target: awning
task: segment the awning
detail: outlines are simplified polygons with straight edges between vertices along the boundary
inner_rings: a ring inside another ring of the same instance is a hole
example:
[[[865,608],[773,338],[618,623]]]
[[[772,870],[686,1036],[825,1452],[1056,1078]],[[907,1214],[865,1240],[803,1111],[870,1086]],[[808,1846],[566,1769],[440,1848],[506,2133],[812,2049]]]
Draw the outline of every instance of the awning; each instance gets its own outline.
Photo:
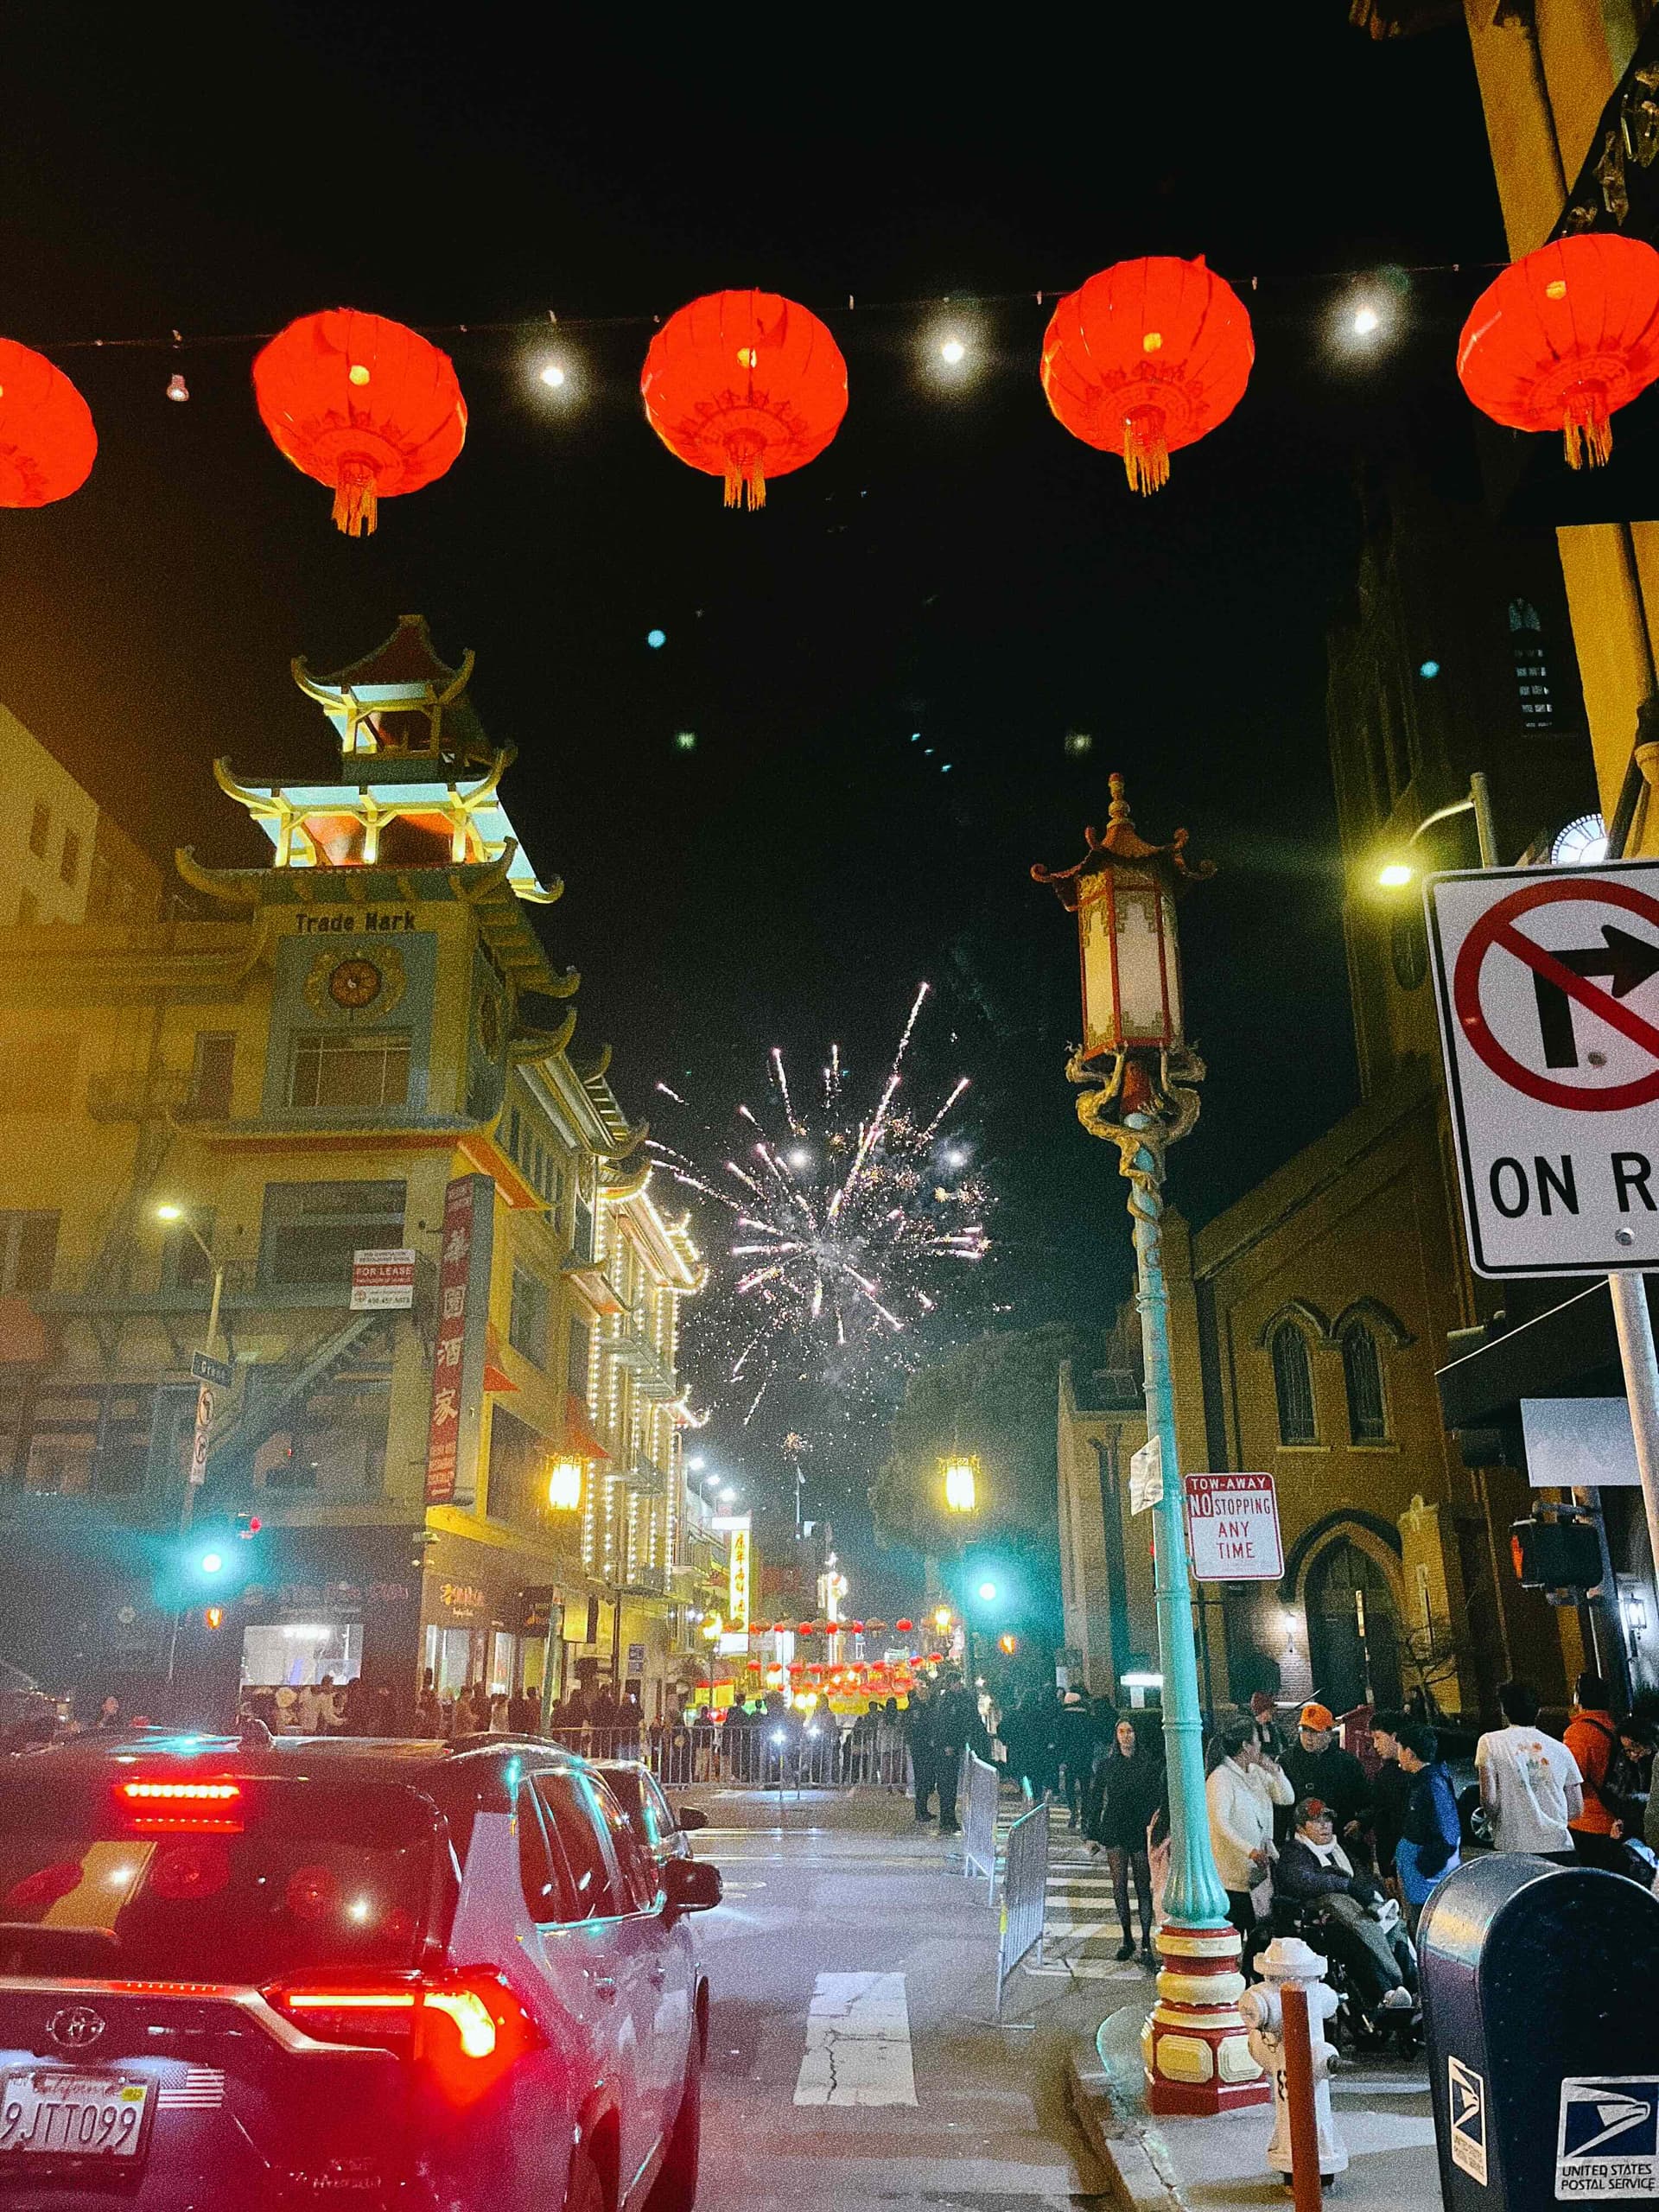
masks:
[[[1518,1419],[1521,1398],[1622,1395],[1622,1370],[1608,1287],[1605,1277],[1540,1316],[1491,1336],[1482,1345],[1438,1371],[1436,1377],[1446,1428],[1459,1431]],[[1645,1278],[1649,1307],[1659,1325],[1654,1278]]]
[[[584,1398],[575,1393],[568,1393],[566,1398],[564,1428],[564,1444],[588,1462],[602,1462],[609,1459],[610,1454],[593,1427],[588,1408]]]

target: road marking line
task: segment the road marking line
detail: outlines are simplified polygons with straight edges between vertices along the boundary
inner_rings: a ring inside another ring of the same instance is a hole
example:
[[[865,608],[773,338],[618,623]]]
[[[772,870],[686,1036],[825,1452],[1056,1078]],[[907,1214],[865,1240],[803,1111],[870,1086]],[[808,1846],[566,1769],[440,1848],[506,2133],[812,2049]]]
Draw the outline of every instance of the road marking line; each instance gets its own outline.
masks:
[[[905,1978],[901,1973],[819,1974],[809,2010],[805,2048],[794,2094],[796,2105],[916,2106],[916,2097]]]

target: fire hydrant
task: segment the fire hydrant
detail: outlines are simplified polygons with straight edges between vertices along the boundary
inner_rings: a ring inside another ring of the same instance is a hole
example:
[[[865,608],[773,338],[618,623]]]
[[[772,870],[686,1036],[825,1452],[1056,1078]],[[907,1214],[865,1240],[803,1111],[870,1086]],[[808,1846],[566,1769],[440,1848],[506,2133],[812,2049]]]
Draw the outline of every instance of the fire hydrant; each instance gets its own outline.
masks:
[[[1292,2095],[1287,2088],[1283,1990],[1287,1985],[1298,1985],[1306,1993],[1311,2053],[1312,2087],[1320,2178],[1327,2182],[1348,2168],[1348,2154],[1334,2127],[1328,2078],[1337,2051],[1323,2035],[1324,2024],[1338,2010],[1339,1998],[1322,1980],[1325,1960],[1300,1938],[1280,1936],[1260,1955],[1257,1964],[1263,1979],[1246,1992],[1239,2009],[1249,2028],[1249,2048],[1272,2082],[1275,2126],[1266,2155],[1268,2165],[1290,2183],[1294,2170]]]

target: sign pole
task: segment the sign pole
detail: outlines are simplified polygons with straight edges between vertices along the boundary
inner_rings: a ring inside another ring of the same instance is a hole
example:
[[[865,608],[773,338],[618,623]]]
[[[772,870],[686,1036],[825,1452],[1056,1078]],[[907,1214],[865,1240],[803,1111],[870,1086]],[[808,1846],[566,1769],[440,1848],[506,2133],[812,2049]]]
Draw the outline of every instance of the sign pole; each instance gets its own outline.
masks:
[[[1651,1558],[1659,1571],[1659,1363],[1643,1277],[1640,1274],[1618,1272],[1607,1277],[1622,1363],[1646,1517]]]

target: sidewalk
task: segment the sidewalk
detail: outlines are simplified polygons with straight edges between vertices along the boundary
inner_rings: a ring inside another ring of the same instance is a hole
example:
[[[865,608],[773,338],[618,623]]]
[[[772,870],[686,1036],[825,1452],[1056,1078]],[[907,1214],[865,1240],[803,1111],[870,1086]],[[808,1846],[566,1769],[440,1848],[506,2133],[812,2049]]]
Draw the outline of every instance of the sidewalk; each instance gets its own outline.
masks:
[[[1096,2037],[1081,2035],[1071,2048],[1070,2089],[1084,2136],[1128,2212],[1197,2212],[1197,2207],[1287,2204],[1288,2193],[1264,2161],[1273,2120],[1268,2105],[1215,2119],[1154,2118],[1147,2113],[1142,2095],[1138,2034],[1154,1998],[1149,1987],[1107,2016]],[[1333,2115],[1351,2163],[1326,2194],[1352,2212],[1439,2212],[1441,2200],[1426,2060],[1421,2053],[1409,2062],[1368,2059],[1343,2066],[1332,2078]]]

